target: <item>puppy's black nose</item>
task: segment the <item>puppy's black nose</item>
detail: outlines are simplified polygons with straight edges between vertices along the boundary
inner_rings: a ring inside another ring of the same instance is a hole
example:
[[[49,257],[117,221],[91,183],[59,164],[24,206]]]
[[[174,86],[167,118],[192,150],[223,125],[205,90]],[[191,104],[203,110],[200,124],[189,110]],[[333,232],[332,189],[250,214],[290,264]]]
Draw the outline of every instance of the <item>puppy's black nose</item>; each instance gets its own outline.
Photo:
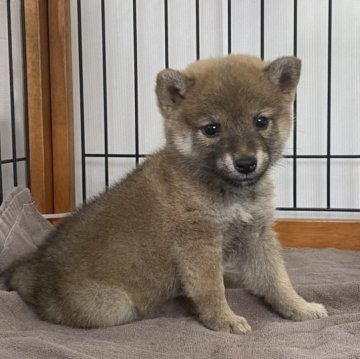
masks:
[[[239,173],[246,174],[253,172],[256,169],[257,165],[257,160],[255,157],[251,156],[252,157],[242,157],[234,161],[234,166],[235,168]]]

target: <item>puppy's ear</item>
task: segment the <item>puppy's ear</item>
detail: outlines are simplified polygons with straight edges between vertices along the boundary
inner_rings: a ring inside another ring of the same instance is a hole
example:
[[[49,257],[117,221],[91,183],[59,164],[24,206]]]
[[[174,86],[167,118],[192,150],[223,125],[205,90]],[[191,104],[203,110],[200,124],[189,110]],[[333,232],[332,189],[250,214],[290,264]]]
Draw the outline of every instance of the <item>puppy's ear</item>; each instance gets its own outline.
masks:
[[[266,67],[264,71],[266,72],[271,82],[277,86],[283,93],[290,93],[295,92],[299,80],[301,69],[301,60],[296,57],[291,56],[287,57],[282,57],[275,60],[268,65]]]
[[[181,104],[185,99],[187,95],[189,90],[192,86],[194,82],[194,79],[190,78],[183,73],[172,69],[166,69],[157,74],[156,88],[156,92],[158,100],[159,107],[164,116],[167,117],[171,112],[176,110]]]

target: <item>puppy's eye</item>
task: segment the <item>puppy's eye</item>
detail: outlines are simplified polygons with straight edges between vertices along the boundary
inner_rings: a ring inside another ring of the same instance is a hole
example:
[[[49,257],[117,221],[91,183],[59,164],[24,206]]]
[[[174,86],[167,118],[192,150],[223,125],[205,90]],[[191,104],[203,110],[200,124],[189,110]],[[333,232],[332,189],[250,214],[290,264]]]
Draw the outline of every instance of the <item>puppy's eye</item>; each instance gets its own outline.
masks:
[[[213,123],[214,124],[209,124],[202,127],[201,130],[207,137],[214,137],[218,135],[220,131],[220,126],[219,124]]]
[[[255,118],[255,126],[260,129],[265,129],[267,128],[269,123],[269,119],[266,117],[263,116]]]

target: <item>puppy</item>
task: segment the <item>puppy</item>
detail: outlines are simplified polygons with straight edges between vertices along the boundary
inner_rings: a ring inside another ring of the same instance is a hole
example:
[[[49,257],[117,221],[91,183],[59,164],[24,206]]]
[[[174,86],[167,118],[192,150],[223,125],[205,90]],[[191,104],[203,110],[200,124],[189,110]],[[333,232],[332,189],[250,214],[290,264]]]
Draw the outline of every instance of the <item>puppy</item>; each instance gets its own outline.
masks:
[[[327,316],[326,309],[320,304],[307,302],[294,291],[285,269],[276,235],[272,229],[274,209],[273,186],[268,172],[281,156],[292,122],[292,104],[300,73],[300,60],[295,57],[283,57],[269,63],[252,56],[232,55],[224,58],[204,60],[193,63],[184,71],[164,70],[158,74],[156,87],[159,109],[165,120],[166,146],[151,156],[125,179],[85,206],[59,226],[32,257],[14,267],[8,275],[8,288],[17,290],[23,299],[33,305],[40,318],[56,323],[85,328],[105,327],[129,322],[145,316],[157,305],[180,294],[190,298],[200,321],[209,329],[239,334],[252,330],[245,318],[234,313],[226,302],[224,283],[240,284],[256,295],[261,296],[282,316],[295,320],[308,320]]]

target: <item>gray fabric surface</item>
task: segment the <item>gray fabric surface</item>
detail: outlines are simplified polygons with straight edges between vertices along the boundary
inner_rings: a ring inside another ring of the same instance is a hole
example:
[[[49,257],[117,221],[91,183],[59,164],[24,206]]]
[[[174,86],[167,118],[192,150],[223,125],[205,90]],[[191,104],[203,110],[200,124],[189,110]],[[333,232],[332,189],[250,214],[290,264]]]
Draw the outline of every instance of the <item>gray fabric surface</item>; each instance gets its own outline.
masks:
[[[0,273],[4,271],[10,264],[33,251],[36,250],[37,245],[41,243],[43,239],[54,227],[42,217],[33,204],[30,192],[27,188],[16,187],[0,206]]]
[[[260,300],[240,289],[227,290],[227,298],[234,311],[246,317],[254,330],[251,333],[239,336],[230,334],[214,332],[205,328],[192,317],[180,301],[173,301],[166,304],[151,318],[121,326],[104,329],[90,330],[73,329],[40,321],[29,307],[21,299],[16,292],[7,292],[0,288],[0,359],[17,358],[35,359],[50,358],[184,358],[296,358],[360,358],[360,252],[345,251],[330,249],[321,250],[305,249],[286,249],[285,256],[290,276],[298,291],[307,299],[325,304],[331,317],[325,319],[301,322],[294,322],[283,319],[273,312]],[[20,189],[1,207],[0,228],[0,268],[3,269],[25,252],[31,251],[51,228],[40,216],[31,204],[29,192]]]

